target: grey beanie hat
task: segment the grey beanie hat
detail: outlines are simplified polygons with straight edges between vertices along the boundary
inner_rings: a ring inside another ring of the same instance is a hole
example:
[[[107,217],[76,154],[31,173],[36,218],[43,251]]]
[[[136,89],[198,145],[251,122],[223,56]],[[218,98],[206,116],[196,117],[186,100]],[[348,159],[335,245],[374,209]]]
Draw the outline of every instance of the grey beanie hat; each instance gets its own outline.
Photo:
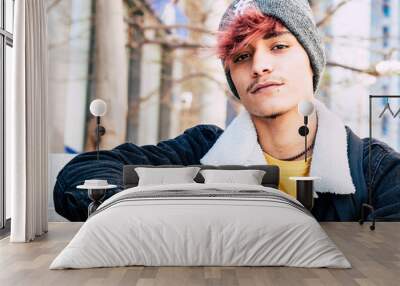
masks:
[[[283,23],[285,26],[297,39],[307,53],[310,61],[313,72],[313,86],[314,94],[318,93],[320,80],[326,64],[326,58],[323,45],[316,26],[311,8],[307,0],[234,0],[227,9],[223,16],[218,30],[223,32],[226,28],[237,15],[249,8],[255,8],[265,15],[274,17]],[[232,80],[229,69],[225,71],[228,83],[234,95],[240,99],[239,95]]]

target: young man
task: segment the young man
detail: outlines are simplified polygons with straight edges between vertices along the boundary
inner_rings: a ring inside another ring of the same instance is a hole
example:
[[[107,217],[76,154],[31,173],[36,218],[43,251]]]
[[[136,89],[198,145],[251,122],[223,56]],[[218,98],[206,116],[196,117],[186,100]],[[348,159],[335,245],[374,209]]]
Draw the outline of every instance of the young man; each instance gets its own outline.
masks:
[[[199,125],[187,130],[177,138],[161,142],[155,146],[149,145],[139,147],[130,143],[123,144],[110,151],[102,151],[100,163],[95,160],[96,152],[90,152],[79,155],[66,165],[58,176],[54,192],[56,212],[73,221],[86,220],[88,200],[86,193],[76,191],[75,186],[90,178],[105,178],[122,188],[122,169],[124,164],[181,165],[203,164],[220,165],[228,164],[249,165],[270,164],[279,165],[281,174],[280,189],[295,197],[295,186],[287,177],[310,175],[322,178],[314,184],[318,197],[311,212],[319,221],[352,221],[360,219],[361,204],[368,201],[368,139],[360,139],[334,114],[315,98],[325,64],[324,50],[317,31],[310,6],[306,0],[242,0],[232,2],[222,18],[218,46],[219,54],[223,62],[228,82],[234,95],[240,99],[244,109],[224,131],[214,125]],[[372,146],[372,171],[373,201],[377,217],[400,220],[400,154],[381,142],[374,140]],[[309,118],[309,144],[307,150],[308,160],[304,163],[304,138],[298,134],[298,129],[303,123],[303,119],[297,112],[298,103],[305,99],[312,101],[317,109]]]

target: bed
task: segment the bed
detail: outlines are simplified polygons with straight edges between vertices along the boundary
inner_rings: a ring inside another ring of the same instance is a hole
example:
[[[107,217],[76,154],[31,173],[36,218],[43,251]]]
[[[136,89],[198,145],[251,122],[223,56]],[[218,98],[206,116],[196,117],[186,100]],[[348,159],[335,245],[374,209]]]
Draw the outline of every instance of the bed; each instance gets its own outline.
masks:
[[[49,269],[112,267],[138,265],[151,266],[273,266],[351,268],[350,263],[324,231],[308,210],[298,201],[277,189],[279,178],[279,169],[275,166],[207,166],[203,165],[191,166],[199,169],[192,182],[140,185],[138,172],[142,169],[160,168],[161,166],[133,165],[124,167],[123,178],[125,189],[102,203],[96,211],[84,224],[72,240],[52,262]],[[234,178],[232,182],[214,182],[203,178],[208,170],[237,170],[244,174],[248,170],[261,170],[260,184],[238,183]],[[162,166],[166,170],[185,166]]]

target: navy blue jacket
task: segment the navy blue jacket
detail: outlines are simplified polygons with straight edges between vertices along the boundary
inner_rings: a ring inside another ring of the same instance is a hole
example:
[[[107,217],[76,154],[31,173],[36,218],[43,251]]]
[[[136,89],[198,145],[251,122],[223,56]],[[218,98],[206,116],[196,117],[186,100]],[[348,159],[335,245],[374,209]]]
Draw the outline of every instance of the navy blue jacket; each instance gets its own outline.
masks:
[[[222,129],[214,125],[198,125],[187,130],[181,135],[173,139],[162,141],[156,145],[148,145],[140,146],[130,143],[122,144],[111,150],[100,150],[100,160],[96,161],[96,152],[88,152],[80,154],[73,158],[58,174],[54,192],[54,201],[56,212],[71,221],[85,221],[87,217],[87,208],[90,202],[86,191],[76,189],[77,185],[83,184],[84,180],[96,178],[107,179],[110,184],[116,184],[118,188],[107,193],[107,198],[123,189],[122,178],[122,170],[124,165],[129,164],[167,165],[191,165],[200,164],[200,160],[208,151],[222,133]],[[355,194],[345,195],[339,195],[328,193],[318,193],[319,197],[315,201],[312,213],[318,221],[354,221],[360,219],[361,204],[368,201],[368,138],[360,139],[346,126],[348,145],[348,154],[352,179],[356,189]],[[376,210],[376,216],[382,219],[391,219],[400,220],[400,155],[384,143],[377,140],[372,140],[372,174],[373,204]]]

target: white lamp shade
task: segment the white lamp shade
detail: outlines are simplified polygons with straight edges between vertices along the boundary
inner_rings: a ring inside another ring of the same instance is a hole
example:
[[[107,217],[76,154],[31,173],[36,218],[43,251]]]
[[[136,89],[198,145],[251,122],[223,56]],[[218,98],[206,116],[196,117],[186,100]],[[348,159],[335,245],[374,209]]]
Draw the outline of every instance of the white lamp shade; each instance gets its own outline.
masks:
[[[307,116],[311,115],[314,111],[314,105],[311,101],[307,100],[302,100],[298,105],[298,113],[303,116]]]
[[[105,115],[107,111],[107,105],[104,100],[98,99],[96,99],[92,101],[90,105],[90,111],[92,115],[96,116],[100,116],[100,117]]]

